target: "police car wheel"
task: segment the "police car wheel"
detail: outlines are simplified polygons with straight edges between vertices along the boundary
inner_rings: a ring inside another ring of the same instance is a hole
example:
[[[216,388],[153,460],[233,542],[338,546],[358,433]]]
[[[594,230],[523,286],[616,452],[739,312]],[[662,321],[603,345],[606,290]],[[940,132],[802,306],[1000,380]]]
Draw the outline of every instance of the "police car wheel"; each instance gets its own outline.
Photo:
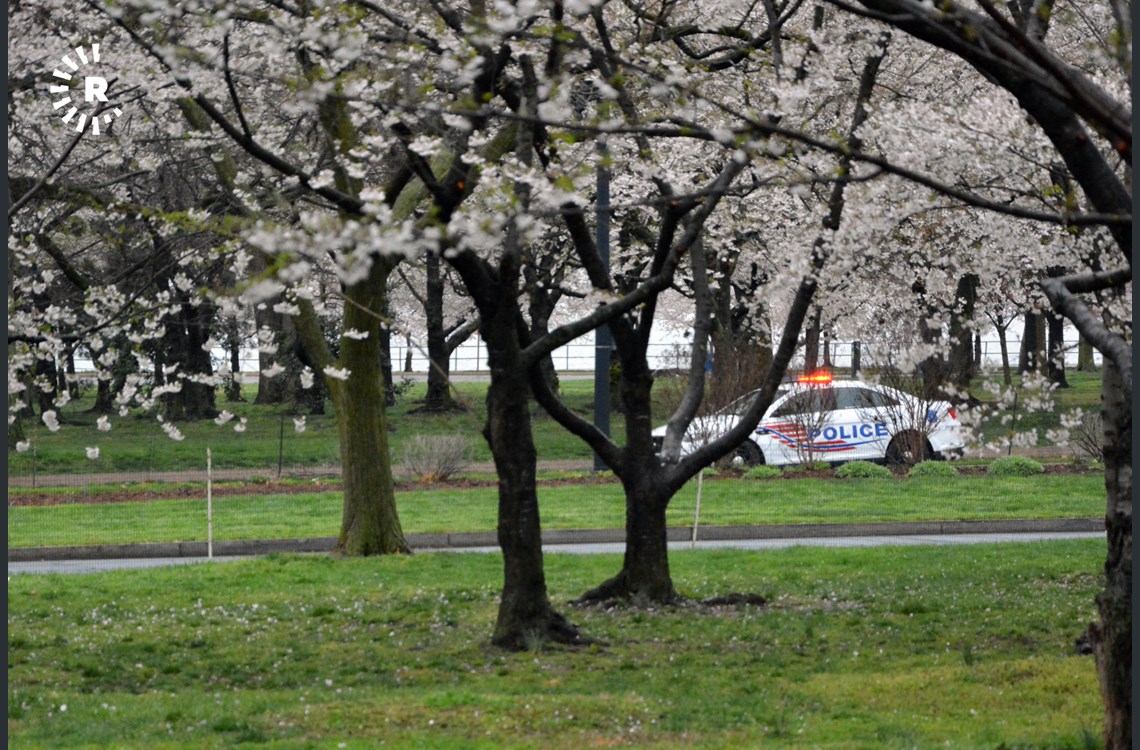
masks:
[[[764,463],[763,453],[757,445],[748,438],[735,450],[734,458],[740,458],[745,466],[753,466]]]
[[[900,433],[889,444],[885,454],[886,463],[890,466],[900,466],[913,465],[931,459],[932,451],[928,441],[915,435]],[[922,444],[921,455],[914,456],[912,445],[920,440]]]

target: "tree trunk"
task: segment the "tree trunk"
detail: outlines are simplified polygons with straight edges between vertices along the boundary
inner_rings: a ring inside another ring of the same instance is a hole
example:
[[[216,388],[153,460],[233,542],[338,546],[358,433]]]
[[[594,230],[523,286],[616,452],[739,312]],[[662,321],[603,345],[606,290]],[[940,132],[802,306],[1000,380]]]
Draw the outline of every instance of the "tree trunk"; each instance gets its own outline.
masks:
[[[237,318],[230,318],[226,324],[227,341],[228,345],[230,362],[230,378],[226,388],[226,399],[231,402],[245,402],[241,389],[241,361],[240,357],[241,347],[241,341]]]
[[[80,384],[76,373],[74,348],[68,348],[65,359],[65,386],[71,399],[77,399],[81,397],[81,393]]]
[[[1048,354],[1046,362],[1046,371],[1049,382],[1060,388],[1069,388],[1066,376],[1064,359],[1065,355],[1064,328],[1064,318],[1060,315],[1048,310],[1045,314],[1048,338],[1047,345]]]
[[[387,292],[385,288],[379,312],[383,322],[378,329],[379,345],[380,370],[384,396],[386,406],[393,407],[396,403],[396,391],[394,382],[393,365],[391,354],[391,327],[389,322],[391,318]]]
[[[1096,598],[1101,622],[1094,630],[1094,650],[1105,710],[1104,738],[1106,750],[1129,750],[1132,746],[1132,669],[1131,654],[1132,632],[1132,463],[1131,426],[1132,404],[1125,396],[1119,370],[1105,359],[1102,389],[1104,429],[1104,456],[1107,505],[1106,518],[1107,553],[1105,567],[1105,590]]]
[[[816,307],[813,311],[805,337],[804,367],[804,371],[808,373],[814,372],[818,366],[821,314],[820,308]]]
[[[503,553],[504,583],[492,644],[512,650],[521,650],[549,641],[573,643],[581,640],[578,630],[552,607],[548,597],[544,574],[540,521],[536,484],[536,457],[529,404],[529,382],[527,370],[523,365],[517,330],[517,308],[512,300],[499,300],[494,311],[483,309],[483,336],[488,346],[491,375],[487,396],[487,422],[484,433],[492,453],[498,477],[498,541]]]
[[[1095,364],[1093,353],[1093,346],[1084,336],[1080,336],[1078,344],[1078,360],[1077,369],[1081,372],[1096,372],[1097,368]]]
[[[173,320],[166,321],[166,336],[158,343],[162,349],[164,362],[178,366],[177,373],[210,375],[213,371],[211,353],[202,348],[210,336],[214,316],[212,307],[208,305],[197,305],[185,300]],[[179,392],[166,394],[162,399],[168,418],[179,420],[196,420],[217,417],[215,390],[213,385],[183,379]]]
[[[973,335],[969,327],[974,314],[977,291],[978,278],[970,273],[959,278],[957,285],[955,308],[951,314],[949,331],[950,341],[950,349],[947,375],[949,384],[964,393],[968,388],[974,374]]]
[[[54,401],[57,395],[58,379],[58,370],[53,356],[52,358],[36,358],[36,376],[35,397],[40,413],[55,409]],[[41,387],[41,383],[51,386],[46,389]]]
[[[349,370],[349,377],[342,381],[330,377],[327,381],[335,403],[342,462],[344,504],[341,529],[335,551],[346,556],[357,556],[411,552],[402,531],[397,511],[391,470],[384,396],[380,370],[380,323],[374,312],[381,310],[384,285],[378,275],[387,276],[393,265],[376,260],[369,278],[347,289],[343,328],[366,332],[364,339],[342,337],[340,344],[340,365]]]
[[[1007,328],[998,325],[997,330],[1001,359],[1001,363],[1003,375],[1003,381],[1006,386],[1012,386],[1012,376],[1007,335]]]
[[[427,391],[422,409],[426,411],[455,411],[458,407],[451,394],[449,378],[450,352],[444,327],[444,285],[440,257],[434,253],[429,253],[425,259],[426,281],[425,305],[428,359]]]
[[[1044,313],[1039,313],[1034,317],[1035,328],[1034,339],[1035,345],[1033,357],[1036,372],[1046,374],[1048,367],[1048,348],[1046,318]]]
[[[1037,322],[1038,314],[1028,309],[1024,314],[1024,321],[1022,338],[1019,353],[1019,361],[1018,366],[1019,372],[1023,374],[1037,370],[1038,364],[1035,357],[1038,347],[1036,336],[1037,332]]]
[[[577,598],[577,603],[603,602],[614,599],[627,599],[638,605],[676,603],[678,596],[673,584],[669,565],[666,514],[670,496],[660,491],[654,492],[647,481],[631,481],[625,488],[626,499],[625,554],[622,567],[618,574]]]
[[[290,356],[296,344],[294,326],[291,317],[274,312],[271,308],[282,299],[278,297],[265,303],[265,308],[258,308],[255,312],[255,322],[258,330],[259,344],[263,345],[268,343],[265,339],[271,340],[276,346],[276,352],[271,354],[261,351],[260,345],[258,356],[258,385],[254,403],[260,405],[271,405],[289,403],[295,400],[290,381],[284,372],[274,377],[266,377],[265,372],[278,362],[284,365],[282,358]]]

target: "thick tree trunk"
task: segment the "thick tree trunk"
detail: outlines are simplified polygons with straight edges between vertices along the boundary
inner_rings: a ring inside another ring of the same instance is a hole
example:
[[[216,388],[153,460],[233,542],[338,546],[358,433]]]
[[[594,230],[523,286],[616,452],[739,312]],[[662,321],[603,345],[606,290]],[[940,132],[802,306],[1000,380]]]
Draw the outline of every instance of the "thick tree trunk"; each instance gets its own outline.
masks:
[[[668,556],[666,513],[670,497],[660,491],[652,492],[647,481],[631,482],[626,489],[626,517],[625,538],[626,548],[622,567],[618,574],[578,598],[577,603],[585,604],[618,599],[630,600],[637,605],[676,603],[678,596],[671,578]]]
[[[1104,738],[1106,750],[1127,750],[1132,748],[1132,667],[1131,657],[1132,629],[1132,457],[1131,433],[1132,405],[1125,395],[1119,372],[1106,358],[1102,388],[1104,428],[1104,456],[1107,505],[1106,512],[1107,554],[1105,566],[1105,590],[1096,598],[1101,620],[1094,632],[1094,650],[1105,710]]]
[[[350,371],[347,380],[327,379],[336,409],[341,452],[344,502],[341,529],[335,552],[348,556],[400,553],[409,553],[410,549],[404,537],[397,512],[390,462],[384,396],[380,370],[380,322],[374,313],[382,308],[383,283],[377,283],[376,276],[390,272],[378,259],[369,278],[346,290],[344,328],[367,332],[364,339],[342,337],[340,344],[340,365]]]
[[[517,334],[517,309],[510,301],[500,300],[496,312],[483,311],[483,335],[490,353],[491,382],[487,394],[488,419],[484,433],[492,452],[498,476],[498,541],[503,553],[504,583],[492,644],[512,650],[521,650],[549,641],[573,643],[581,641],[577,629],[552,607],[548,597],[544,574],[540,520],[535,476],[536,458],[530,413],[528,372],[523,365]]]

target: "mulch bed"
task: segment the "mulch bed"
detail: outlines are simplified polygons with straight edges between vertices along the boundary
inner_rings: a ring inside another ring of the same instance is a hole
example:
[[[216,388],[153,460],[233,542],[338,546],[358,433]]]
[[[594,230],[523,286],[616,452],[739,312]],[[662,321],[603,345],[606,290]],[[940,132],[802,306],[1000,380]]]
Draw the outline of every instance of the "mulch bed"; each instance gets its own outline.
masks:
[[[179,499],[203,500],[205,496],[205,485],[188,486],[181,485],[163,488],[132,488],[124,485],[123,489],[90,491],[77,489],[38,494],[9,494],[8,507],[38,507],[65,504],[104,504]],[[213,497],[223,497],[269,495],[292,495],[341,491],[342,485],[338,479],[327,478],[309,482],[258,480],[238,483],[230,482],[214,485],[212,492]],[[459,477],[443,482],[422,482],[411,480],[396,480],[396,491],[429,490],[461,490],[496,487],[496,480]],[[538,486],[592,485],[617,483],[617,479],[610,475],[538,481]],[[778,481],[804,478],[835,479],[831,469],[791,472],[781,477],[758,481]],[[1070,462],[1044,464],[1045,474],[1074,474],[1093,473],[1088,469]],[[986,472],[983,465],[961,465],[956,467],[961,475],[980,476]],[[737,479],[744,472],[722,471],[715,479]]]

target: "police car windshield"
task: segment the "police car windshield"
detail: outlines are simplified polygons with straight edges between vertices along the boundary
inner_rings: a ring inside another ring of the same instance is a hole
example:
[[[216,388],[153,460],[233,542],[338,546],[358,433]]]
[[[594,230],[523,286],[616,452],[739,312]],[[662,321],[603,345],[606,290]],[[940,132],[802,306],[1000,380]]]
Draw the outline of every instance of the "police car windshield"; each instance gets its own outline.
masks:
[[[761,393],[761,389],[755,389],[735,399],[726,406],[716,411],[716,415],[741,415],[745,413],[752,402]],[[780,397],[788,391],[788,386],[782,385],[778,387],[775,398]]]

